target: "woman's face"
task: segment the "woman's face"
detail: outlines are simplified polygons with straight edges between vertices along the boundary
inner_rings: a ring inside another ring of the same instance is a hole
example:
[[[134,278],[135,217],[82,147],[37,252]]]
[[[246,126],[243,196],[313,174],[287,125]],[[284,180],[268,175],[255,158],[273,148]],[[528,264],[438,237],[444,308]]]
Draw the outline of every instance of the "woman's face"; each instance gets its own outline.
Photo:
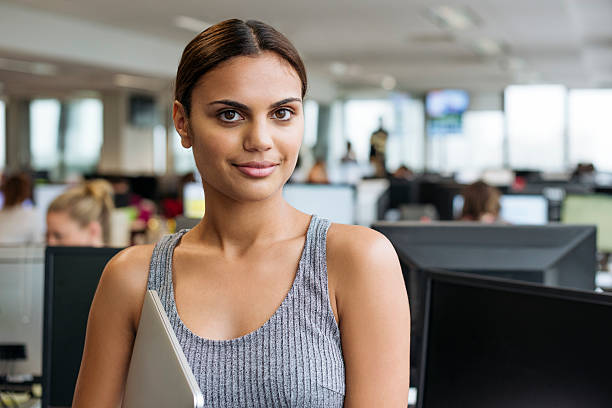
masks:
[[[98,247],[103,245],[102,234],[102,229],[99,222],[93,222],[84,227],[80,225],[65,212],[59,211],[57,212],[49,212],[47,215],[47,226],[46,239],[47,245],[54,246],[89,246]]]
[[[303,134],[303,110],[301,94],[301,82],[295,70],[284,60],[273,53],[265,52],[257,56],[245,56],[235,57],[223,63],[200,78],[192,93],[192,108],[188,119],[181,104],[175,101],[173,118],[184,147],[193,147],[194,158],[208,194],[211,189],[237,201],[257,201],[265,199],[280,191],[294,170]]]

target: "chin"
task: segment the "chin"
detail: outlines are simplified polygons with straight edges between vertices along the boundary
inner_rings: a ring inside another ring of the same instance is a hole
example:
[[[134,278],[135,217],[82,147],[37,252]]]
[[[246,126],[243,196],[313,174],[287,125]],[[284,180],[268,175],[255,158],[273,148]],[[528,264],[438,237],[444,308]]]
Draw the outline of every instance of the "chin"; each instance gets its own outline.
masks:
[[[267,184],[268,185],[256,186],[248,186],[237,189],[233,191],[232,197],[237,201],[244,202],[248,202],[263,201],[268,199],[274,196],[282,190],[284,183],[281,184],[277,183],[273,183]]]

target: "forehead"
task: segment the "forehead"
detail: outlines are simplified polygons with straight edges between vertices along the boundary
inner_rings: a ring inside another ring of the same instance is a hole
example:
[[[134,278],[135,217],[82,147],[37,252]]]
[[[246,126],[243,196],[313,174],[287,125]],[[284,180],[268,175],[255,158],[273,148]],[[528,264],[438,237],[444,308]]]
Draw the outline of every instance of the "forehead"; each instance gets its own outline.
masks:
[[[301,98],[301,81],[295,69],[285,60],[276,54],[267,52],[254,56],[240,56],[229,59],[201,77],[192,93],[193,103],[222,99],[230,99],[238,101],[257,100],[270,100],[274,102],[290,97]]]

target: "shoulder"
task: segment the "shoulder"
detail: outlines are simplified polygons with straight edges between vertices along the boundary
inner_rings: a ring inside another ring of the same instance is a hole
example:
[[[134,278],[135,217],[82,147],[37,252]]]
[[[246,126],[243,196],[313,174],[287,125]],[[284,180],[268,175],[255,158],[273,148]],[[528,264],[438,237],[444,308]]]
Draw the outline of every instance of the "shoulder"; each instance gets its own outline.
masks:
[[[328,230],[327,249],[328,277],[338,308],[338,314],[342,315],[342,304],[347,305],[353,301],[379,295],[381,292],[388,293],[394,293],[402,299],[405,295],[404,282],[398,257],[390,241],[382,234],[369,228],[358,226],[338,224],[332,224]]]
[[[399,266],[399,262],[393,246],[385,236],[374,230],[367,227],[332,223],[328,231],[327,242],[328,262],[339,263],[347,265],[345,268],[341,268],[340,272],[348,272],[347,269],[353,270],[358,273],[367,267],[378,266],[382,267],[382,269],[371,270],[367,273],[385,273],[385,266]]]
[[[102,279],[106,283],[113,284],[113,286],[124,287],[129,290],[136,284],[140,283],[148,278],[149,267],[154,245],[136,245],[124,249],[111,258],[107,264],[102,275]]]
[[[147,285],[150,261],[153,251],[154,245],[137,245],[125,249],[116,254],[107,264],[102,274],[96,296],[101,298],[112,299],[115,304],[128,311],[130,320],[135,324],[138,322]]]

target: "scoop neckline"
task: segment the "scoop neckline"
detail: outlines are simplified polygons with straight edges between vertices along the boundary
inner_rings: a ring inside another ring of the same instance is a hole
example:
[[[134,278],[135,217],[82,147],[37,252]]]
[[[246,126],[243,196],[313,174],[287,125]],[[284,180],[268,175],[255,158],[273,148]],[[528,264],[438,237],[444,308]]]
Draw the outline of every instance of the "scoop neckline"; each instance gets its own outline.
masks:
[[[304,265],[306,254],[306,248],[309,246],[311,238],[311,231],[315,223],[316,215],[311,215],[306,234],[303,247],[299,258],[298,265],[291,287],[283,299],[281,303],[274,312],[262,325],[250,332],[238,337],[229,339],[211,339],[200,336],[192,331],[183,321],[178,312],[176,301],[173,279],[174,265],[173,259],[174,251],[185,233],[190,230],[186,229],[179,231],[179,235],[174,241],[169,251],[170,262],[169,263],[169,285],[172,304],[171,310],[179,326],[189,335],[198,341],[218,345],[235,343],[247,340],[261,332],[276,320],[282,309],[284,309],[296,290],[297,283],[302,279]]]

